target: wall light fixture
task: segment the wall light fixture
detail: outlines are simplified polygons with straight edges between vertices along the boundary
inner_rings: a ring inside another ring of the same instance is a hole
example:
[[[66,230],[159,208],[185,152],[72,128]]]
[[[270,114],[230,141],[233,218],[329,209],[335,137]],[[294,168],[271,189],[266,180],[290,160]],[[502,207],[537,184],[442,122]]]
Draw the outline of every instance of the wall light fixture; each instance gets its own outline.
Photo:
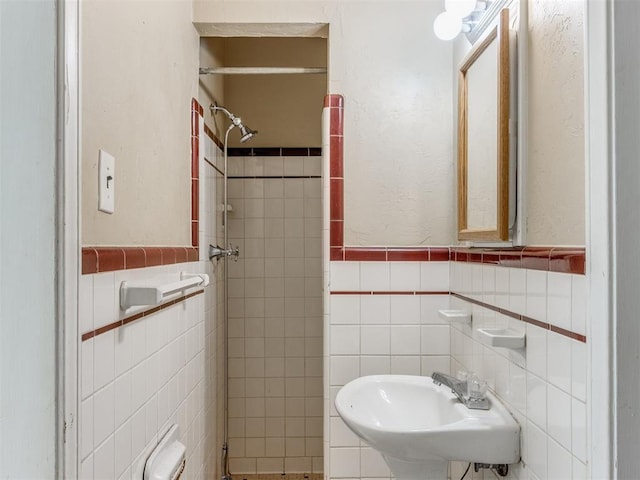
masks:
[[[452,40],[460,33],[470,33],[477,21],[477,17],[479,13],[486,10],[488,1],[476,0],[444,0],[445,11],[439,14],[434,21],[434,32],[439,39],[447,41]]]

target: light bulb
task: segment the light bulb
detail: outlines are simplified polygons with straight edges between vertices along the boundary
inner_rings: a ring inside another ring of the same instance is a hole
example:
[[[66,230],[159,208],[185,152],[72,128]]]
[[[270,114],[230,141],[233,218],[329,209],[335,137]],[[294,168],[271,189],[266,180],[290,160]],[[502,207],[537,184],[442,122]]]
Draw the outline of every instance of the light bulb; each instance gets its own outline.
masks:
[[[434,32],[438,38],[445,41],[454,39],[462,30],[462,18],[450,12],[446,11],[437,16],[434,22]]]
[[[469,16],[476,8],[476,0],[445,0],[445,10],[462,18]]]

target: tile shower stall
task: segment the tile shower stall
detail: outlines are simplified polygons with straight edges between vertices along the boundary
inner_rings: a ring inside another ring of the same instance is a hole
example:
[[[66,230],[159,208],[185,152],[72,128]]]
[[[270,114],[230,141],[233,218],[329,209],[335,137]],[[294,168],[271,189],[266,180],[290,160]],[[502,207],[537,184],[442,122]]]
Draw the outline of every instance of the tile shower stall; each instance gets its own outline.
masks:
[[[228,307],[229,315],[229,451],[230,469],[234,474],[298,472],[321,473],[323,468],[323,410],[322,357],[323,353],[322,280],[322,245],[321,158],[319,149],[269,149],[230,149],[228,164],[229,241],[240,249],[239,261],[229,263]]]

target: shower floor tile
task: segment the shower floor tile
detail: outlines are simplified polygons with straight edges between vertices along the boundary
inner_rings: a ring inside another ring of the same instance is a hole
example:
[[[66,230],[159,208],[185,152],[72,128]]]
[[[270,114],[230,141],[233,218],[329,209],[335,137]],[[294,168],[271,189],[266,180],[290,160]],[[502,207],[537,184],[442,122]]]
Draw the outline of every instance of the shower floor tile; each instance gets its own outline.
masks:
[[[233,475],[234,478],[241,480],[323,480],[323,474],[319,473],[310,474],[298,473],[294,473],[290,474],[241,474]]]

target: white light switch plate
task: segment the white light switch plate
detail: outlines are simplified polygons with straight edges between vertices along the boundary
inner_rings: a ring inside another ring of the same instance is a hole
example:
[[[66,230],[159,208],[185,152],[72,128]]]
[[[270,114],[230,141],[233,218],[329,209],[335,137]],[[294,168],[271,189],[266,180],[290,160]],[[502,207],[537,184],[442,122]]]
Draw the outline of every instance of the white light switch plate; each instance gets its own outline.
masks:
[[[103,150],[99,150],[99,205],[98,209],[106,213],[113,213],[115,204],[115,158],[111,155]]]

